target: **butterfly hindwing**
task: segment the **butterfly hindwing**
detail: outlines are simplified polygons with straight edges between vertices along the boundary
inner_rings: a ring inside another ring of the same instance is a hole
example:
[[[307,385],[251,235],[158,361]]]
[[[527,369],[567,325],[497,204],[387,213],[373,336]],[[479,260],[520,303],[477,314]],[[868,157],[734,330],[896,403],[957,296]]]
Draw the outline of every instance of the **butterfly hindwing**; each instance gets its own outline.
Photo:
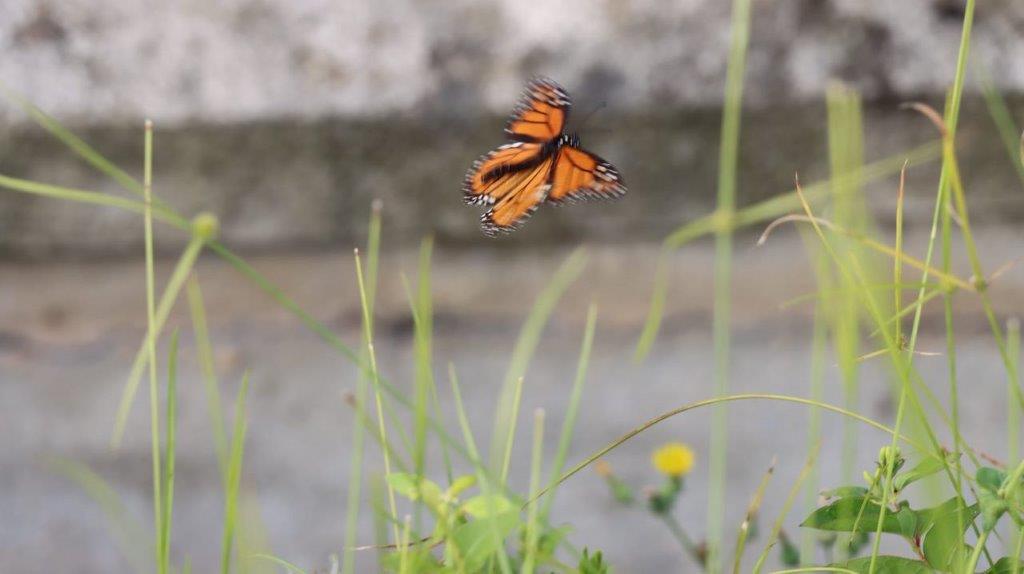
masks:
[[[547,142],[559,137],[565,126],[571,106],[571,100],[563,88],[550,79],[538,77],[529,82],[506,125],[505,131],[513,140],[529,142]]]
[[[497,184],[495,193],[502,198],[482,216],[481,222],[484,233],[491,236],[512,231],[528,218],[547,197],[552,160],[549,156],[533,167],[515,172],[502,178]]]
[[[559,148],[551,176],[551,186],[546,200],[553,203],[570,202],[588,198],[611,199],[620,197],[626,193],[626,187],[616,168],[612,164],[589,152],[578,148],[566,145]]]

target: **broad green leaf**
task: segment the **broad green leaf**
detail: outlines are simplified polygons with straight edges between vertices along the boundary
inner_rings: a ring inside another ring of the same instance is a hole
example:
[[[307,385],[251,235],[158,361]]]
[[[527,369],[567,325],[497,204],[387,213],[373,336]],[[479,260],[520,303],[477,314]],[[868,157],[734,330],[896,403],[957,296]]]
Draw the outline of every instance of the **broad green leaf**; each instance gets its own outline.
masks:
[[[518,510],[465,523],[454,529],[449,540],[457,546],[468,571],[478,571],[488,558],[496,552],[504,552],[504,541],[519,525],[520,521]]]
[[[855,532],[876,532],[880,510],[879,504],[858,496],[842,498],[815,510],[800,526],[830,531]],[[916,514],[904,503],[897,512],[887,511],[882,526],[882,531],[909,537],[915,535],[917,520]]]
[[[955,459],[955,455],[949,453],[945,461],[941,459],[933,457],[929,457],[924,459],[908,471],[902,472],[894,476],[893,481],[893,486],[896,491],[901,491],[907,486],[916,481],[939,472],[948,464],[952,463]]]
[[[1014,562],[1012,557],[1007,556],[999,559],[992,567],[984,571],[984,574],[1012,574],[1013,570]],[[1024,561],[1018,561],[1019,565],[1018,568],[1018,572],[1024,572]]]
[[[948,570],[952,567],[957,548],[963,548],[963,531],[973,523],[978,514],[978,505],[964,507],[962,501],[956,496],[937,506],[917,511],[920,522],[919,531],[924,537],[922,549],[929,564],[941,570]],[[969,551],[960,553],[961,558],[969,555]],[[958,519],[958,511],[962,513]]]
[[[1005,472],[989,467],[980,467],[976,473],[976,479],[980,487],[993,493],[997,492],[1006,478]]]
[[[868,489],[860,486],[842,486],[829,490],[822,491],[822,495],[827,499],[855,497],[865,497],[868,493]]]
[[[499,495],[479,495],[469,499],[462,505],[461,510],[471,515],[476,518],[485,518],[489,516],[506,514],[507,513],[514,513],[518,514],[518,507],[506,498]]]
[[[875,560],[874,574],[936,574],[934,570],[922,561],[896,556],[888,556],[880,555]],[[832,566],[846,569],[865,574],[869,574],[872,556],[853,559],[841,564],[833,564]]]
[[[1008,503],[992,491],[985,488],[978,489],[977,495],[982,517],[982,521],[984,530],[988,531],[994,528],[998,521],[1008,508]]]

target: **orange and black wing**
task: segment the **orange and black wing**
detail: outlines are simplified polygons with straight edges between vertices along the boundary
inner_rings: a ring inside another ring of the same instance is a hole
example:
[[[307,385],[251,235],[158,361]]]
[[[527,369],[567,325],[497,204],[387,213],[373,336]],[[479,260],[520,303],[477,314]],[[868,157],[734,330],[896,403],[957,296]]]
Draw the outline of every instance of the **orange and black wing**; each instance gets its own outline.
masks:
[[[561,133],[566,123],[571,106],[570,98],[563,88],[550,79],[538,77],[529,82],[506,125],[505,131],[512,139],[522,142],[546,142],[556,139]]]
[[[467,204],[476,205],[490,205],[502,199],[511,189],[507,186],[506,178],[518,172],[534,167],[543,161],[541,144],[524,142],[514,142],[500,147],[486,154],[475,161],[465,176],[463,187],[464,199]]]
[[[482,231],[487,235],[491,236],[512,231],[528,218],[545,199],[548,191],[553,158],[549,156],[530,166],[504,175],[493,183],[491,196],[500,198],[481,218]]]
[[[553,203],[570,202],[588,198],[611,199],[620,197],[626,193],[626,186],[616,168],[610,163],[587,151],[566,145],[561,147],[556,155],[554,166],[550,178],[550,188],[547,195],[547,201]]]

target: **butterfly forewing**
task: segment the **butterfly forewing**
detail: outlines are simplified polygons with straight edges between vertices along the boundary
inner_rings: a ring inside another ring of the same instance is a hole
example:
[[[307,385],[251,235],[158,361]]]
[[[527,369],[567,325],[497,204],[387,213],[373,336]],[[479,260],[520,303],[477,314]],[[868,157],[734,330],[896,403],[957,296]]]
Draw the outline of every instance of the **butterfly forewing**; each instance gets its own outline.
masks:
[[[556,83],[545,78],[535,78],[529,82],[514,110],[505,128],[506,133],[516,141],[545,142],[553,140],[561,134],[567,120],[571,104],[568,94]]]
[[[502,182],[505,178],[513,176],[519,171],[533,167],[544,159],[541,154],[542,145],[534,143],[516,142],[501,147],[483,156],[476,161],[467,173],[463,188],[465,202],[469,204],[492,204],[510,189]]]

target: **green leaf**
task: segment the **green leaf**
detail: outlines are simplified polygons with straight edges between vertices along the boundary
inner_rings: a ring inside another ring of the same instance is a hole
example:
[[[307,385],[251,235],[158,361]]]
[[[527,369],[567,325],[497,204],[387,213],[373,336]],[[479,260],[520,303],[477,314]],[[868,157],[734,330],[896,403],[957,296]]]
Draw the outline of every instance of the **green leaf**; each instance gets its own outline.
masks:
[[[597,551],[593,555],[589,554],[588,548],[584,548],[578,567],[579,574],[607,574],[609,570],[607,564],[603,561],[603,557],[601,551]]]
[[[937,506],[918,511],[919,524],[919,533],[925,537],[922,547],[925,557],[930,565],[941,570],[950,570],[957,553],[957,549],[965,547],[962,541],[964,530],[972,524],[979,512],[977,504],[966,508],[959,497],[954,497]],[[960,552],[961,558],[970,554]]]
[[[830,490],[823,491],[822,495],[827,499],[854,497],[865,497],[868,493],[868,489],[860,486],[841,486]]]
[[[408,571],[413,572],[427,574],[439,573],[445,571],[444,565],[431,553],[429,548],[421,545],[407,549],[405,557]],[[402,551],[393,551],[380,556],[380,570],[391,572],[400,572],[402,568]]]
[[[398,493],[413,501],[422,501],[428,508],[436,514],[442,514],[444,505],[441,488],[431,480],[409,473],[390,473],[386,478],[390,486]]]
[[[476,518],[484,518],[495,515],[501,515],[509,513],[514,513],[518,515],[518,507],[506,498],[499,495],[479,495],[469,499],[462,505],[461,510],[466,513],[471,515]]]
[[[976,473],[976,479],[980,487],[993,493],[997,492],[1006,478],[1005,472],[989,467],[980,467]]]
[[[841,498],[816,510],[800,525],[820,530],[850,532],[874,532],[877,527],[880,509],[877,503],[858,496]],[[913,538],[916,530],[917,515],[903,502],[898,512],[887,511],[882,526],[882,531]]]
[[[977,494],[978,498],[978,503],[981,510],[983,528],[987,531],[993,529],[1002,515],[1008,508],[1007,502],[1001,498],[994,492],[989,490],[985,487],[978,490]]]
[[[418,490],[416,487],[417,480],[416,475],[409,473],[391,473],[386,476],[386,481],[395,491],[409,499],[414,500],[418,497]]]
[[[1013,572],[1014,561],[1012,557],[1007,556],[999,559],[992,567],[984,571],[984,574],[1012,574]],[[1024,561],[1018,561],[1018,572],[1024,572]]]
[[[469,488],[476,484],[476,475],[463,475],[455,479],[446,491],[446,495],[450,498],[454,498]]]
[[[874,574],[934,574],[937,572],[921,561],[897,556],[879,555],[875,560]],[[853,559],[841,564],[832,564],[833,567],[845,568],[854,572],[867,574],[871,571],[870,567],[872,560],[872,556]]]
[[[518,526],[520,522],[518,510],[465,523],[455,528],[452,532],[450,539],[457,547],[468,571],[479,571],[484,562],[496,552],[504,552],[504,541]]]
[[[947,465],[955,460],[955,455],[949,453],[945,460],[933,457],[929,457],[924,459],[908,471],[902,472],[894,476],[893,481],[893,486],[896,491],[901,491],[907,486],[914,482],[934,474],[942,470]]]

